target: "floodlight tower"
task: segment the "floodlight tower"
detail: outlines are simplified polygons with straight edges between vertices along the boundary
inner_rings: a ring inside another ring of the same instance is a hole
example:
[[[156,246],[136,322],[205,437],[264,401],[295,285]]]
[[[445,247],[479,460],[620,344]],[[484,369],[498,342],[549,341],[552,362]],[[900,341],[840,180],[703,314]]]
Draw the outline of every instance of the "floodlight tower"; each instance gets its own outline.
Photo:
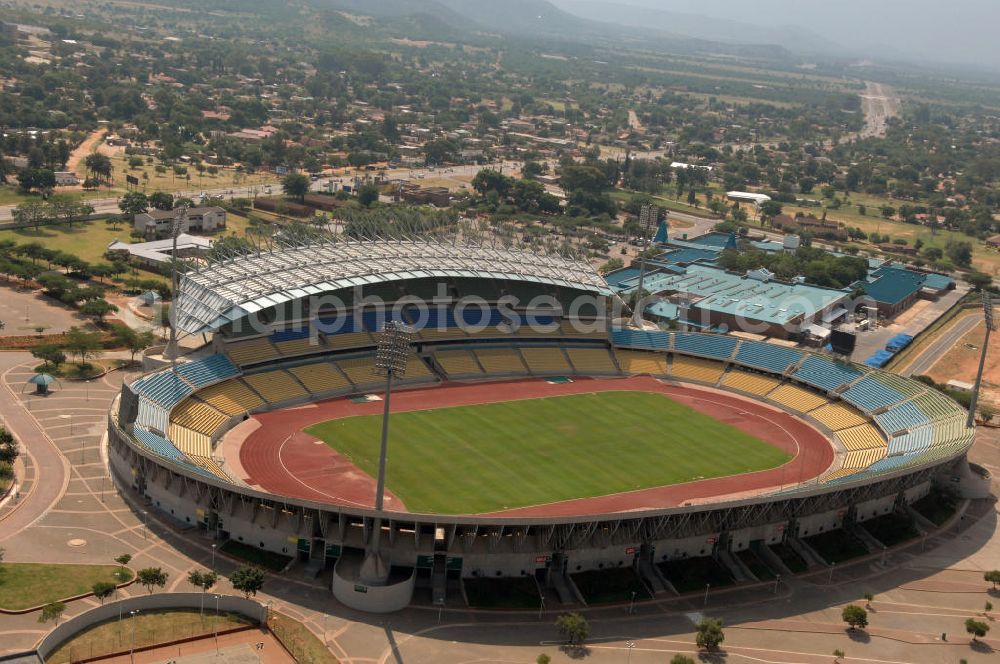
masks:
[[[172,246],[171,263],[172,301],[170,308],[170,338],[163,356],[172,361],[172,367],[176,368],[176,362],[179,352],[177,344],[176,313],[178,282],[177,258],[178,246],[178,239],[187,221],[189,205],[184,203],[179,207],[171,225]]]
[[[384,584],[388,578],[389,568],[379,553],[387,457],[390,404],[393,378],[401,378],[405,375],[413,329],[398,321],[387,321],[378,339],[375,361],[375,372],[379,375],[384,375],[386,379],[378,474],[375,501],[376,515],[366,557],[361,570],[361,582],[371,585]]]
[[[985,320],[986,332],[974,388],[970,402],[968,416],[966,426],[972,428],[975,424],[975,413],[979,399],[982,381],[989,344],[991,332],[996,330],[996,325],[993,313],[993,303],[991,294],[985,288],[982,292],[982,302]]]
[[[641,303],[646,269],[646,259],[645,255],[648,249],[652,229],[657,226],[660,212],[659,207],[651,204],[643,204],[640,209],[639,224],[643,238],[640,256],[640,273],[635,308],[633,312],[635,326],[640,326],[642,319],[642,307]]]

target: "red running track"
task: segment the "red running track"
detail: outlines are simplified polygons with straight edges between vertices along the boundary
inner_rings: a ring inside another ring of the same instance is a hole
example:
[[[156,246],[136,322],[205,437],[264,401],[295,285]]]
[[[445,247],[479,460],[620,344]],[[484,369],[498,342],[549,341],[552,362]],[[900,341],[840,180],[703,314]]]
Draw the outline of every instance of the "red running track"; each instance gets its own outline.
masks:
[[[660,393],[774,445],[794,456],[786,465],[769,470],[589,498],[571,500],[504,511],[493,515],[542,517],[581,516],[661,508],[717,500],[724,496],[737,499],[813,479],[829,469],[835,454],[828,439],[816,429],[788,413],[747,398],[705,388],[664,383],[647,376],[615,379],[575,379],[572,383],[554,384],[538,379],[466,384],[452,383],[393,393],[392,412],[397,412],[605,391],[640,391]],[[275,494],[339,505],[372,508],[374,503],[375,479],[318,439],[302,432],[309,425],[341,417],[380,414],[384,404],[380,401],[358,403],[343,398],[255,415],[260,427],[248,435],[240,447],[239,458],[248,483]],[[400,500],[387,491],[385,509],[407,511]]]

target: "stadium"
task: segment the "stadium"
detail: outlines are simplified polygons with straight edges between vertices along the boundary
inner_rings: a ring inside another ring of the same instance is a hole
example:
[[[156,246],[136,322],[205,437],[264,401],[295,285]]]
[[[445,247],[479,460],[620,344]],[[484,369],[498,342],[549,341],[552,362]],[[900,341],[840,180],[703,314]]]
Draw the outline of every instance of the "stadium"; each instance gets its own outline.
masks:
[[[484,580],[532,579],[547,595],[569,601],[579,575],[629,570],[655,591],[669,585],[657,567],[678,560],[715,559],[754,575],[736,556],[858,523],[899,510],[927,495],[933,483],[967,475],[964,457],[974,438],[964,408],[919,382],[795,347],[719,334],[640,329],[620,319],[621,301],[589,264],[566,256],[458,241],[337,239],[238,254],[208,262],[181,276],[173,313],[175,330],[203,344],[174,360],[148,356],[149,372],[124,387],[109,415],[109,461],[117,480],[143,494],[155,510],[181,526],[196,527],[221,540],[296,559],[310,575],[332,569],[332,592],[346,606],[373,612],[395,611],[414,601],[439,604],[464,586]],[[386,320],[404,323],[414,330],[405,353],[405,373],[393,379],[385,504],[376,510],[380,429],[386,378],[376,373],[376,351]],[[374,552],[378,574],[366,567]]]

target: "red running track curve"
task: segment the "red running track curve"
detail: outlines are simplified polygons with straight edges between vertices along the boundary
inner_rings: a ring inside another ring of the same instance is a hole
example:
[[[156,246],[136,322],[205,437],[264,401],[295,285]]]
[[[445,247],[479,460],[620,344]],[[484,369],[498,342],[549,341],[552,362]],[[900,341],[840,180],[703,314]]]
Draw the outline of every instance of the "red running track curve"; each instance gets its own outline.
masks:
[[[787,412],[741,396],[705,388],[663,382],[649,377],[577,379],[570,383],[556,384],[539,379],[478,383],[450,383],[393,393],[392,412],[397,412],[605,391],[640,391],[660,393],[774,445],[794,456],[788,463],[774,469],[589,498],[576,499],[497,512],[493,516],[551,517],[584,516],[661,508],[719,500],[723,497],[738,499],[811,480],[826,471],[834,460],[834,451],[828,439],[815,428]],[[383,409],[382,401],[357,403],[343,398],[254,415],[261,426],[247,436],[240,447],[239,458],[247,483],[274,494],[337,505],[372,508],[374,503],[375,479],[322,442],[302,431],[310,425],[342,417],[379,414]],[[385,508],[394,511],[407,511],[400,500],[387,491]]]

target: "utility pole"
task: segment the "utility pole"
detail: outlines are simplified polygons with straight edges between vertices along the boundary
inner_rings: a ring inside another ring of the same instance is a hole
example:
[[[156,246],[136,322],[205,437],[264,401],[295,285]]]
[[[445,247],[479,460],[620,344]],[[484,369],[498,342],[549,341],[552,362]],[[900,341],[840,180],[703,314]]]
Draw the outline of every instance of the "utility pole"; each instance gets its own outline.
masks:
[[[170,338],[163,355],[171,361],[172,369],[176,370],[176,362],[179,352],[177,345],[176,312],[178,284],[178,238],[182,231],[188,216],[188,205],[185,203],[180,206],[177,213],[172,222],[171,230],[172,240],[171,268],[172,300],[170,308]]]
[[[640,258],[640,273],[636,297],[635,308],[633,312],[634,322],[637,327],[641,326],[643,310],[642,305],[646,267],[646,253],[648,249],[652,230],[657,226],[660,212],[659,207],[651,204],[643,204],[640,209],[639,224],[642,234],[642,238]]]

